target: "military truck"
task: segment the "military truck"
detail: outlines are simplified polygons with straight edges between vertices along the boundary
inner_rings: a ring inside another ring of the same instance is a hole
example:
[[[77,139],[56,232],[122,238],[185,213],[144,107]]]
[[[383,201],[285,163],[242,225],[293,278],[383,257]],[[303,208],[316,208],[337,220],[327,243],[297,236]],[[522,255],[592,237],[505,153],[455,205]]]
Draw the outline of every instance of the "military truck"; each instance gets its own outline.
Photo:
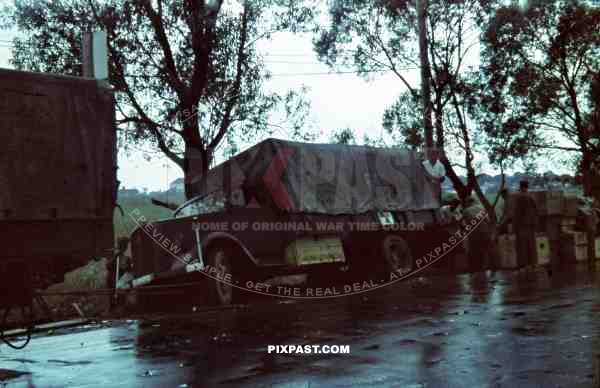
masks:
[[[116,198],[116,140],[114,98],[111,90],[91,79],[0,69],[0,221],[0,238],[2,245],[0,252],[0,275],[8,273],[2,266],[7,263],[20,263],[29,268],[30,274],[44,284],[61,281],[64,273],[88,262],[92,257],[111,256],[113,247],[113,214]],[[18,289],[9,279],[1,279],[13,293]]]
[[[433,248],[439,231],[440,181],[428,176],[417,153],[405,149],[304,143],[269,138],[209,171],[205,176],[187,178],[198,195],[179,207],[169,219],[151,222],[137,209],[129,215],[139,223],[131,236],[134,276],[133,285],[137,287],[165,282],[200,277],[207,279],[207,294],[215,304],[231,304],[247,281],[301,273],[316,274],[324,271],[335,276],[359,276],[386,271],[409,273],[415,269],[416,258]]]

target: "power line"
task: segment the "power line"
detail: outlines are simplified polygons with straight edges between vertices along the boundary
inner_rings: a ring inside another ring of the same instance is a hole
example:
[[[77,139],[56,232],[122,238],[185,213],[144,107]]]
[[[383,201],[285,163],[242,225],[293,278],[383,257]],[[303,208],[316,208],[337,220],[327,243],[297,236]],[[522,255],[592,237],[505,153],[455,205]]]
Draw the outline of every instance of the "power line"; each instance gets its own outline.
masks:
[[[316,61],[311,62],[307,62],[289,61],[269,60],[264,60],[265,63],[270,63],[289,64],[298,64],[315,65],[324,64],[321,62],[314,62]]]
[[[319,76],[336,75],[349,74],[372,73],[383,73],[391,71],[389,70],[367,70],[363,71],[343,71],[321,72],[316,72],[282,73],[270,74],[270,77],[275,77],[296,76]]]
[[[346,71],[342,70],[325,72],[301,72],[275,73],[269,74],[269,77],[285,77],[308,76],[327,76],[338,75],[353,74],[376,73],[386,73],[392,71],[388,69],[381,69],[377,70],[373,69],[374,70],[364,70],[360,71],[356,70],[350,70]],[[265,63],[295,64],[293,65],[321,65],[321,62],[306,62],[266,60]],[[281,54],[275,55],[271,54],[266,56],[288,56],[292,57],[307,56],[304,54]],[[419,67],[408,67],[396,69],[400,71],[418,70]],[[14,48],[14,45],[10,44],[10,45],[2,43],[0,39],[0,48]],[[146,76],[134,75],[126,75],[126,77],[135,78],[143,78]],[[158,78],[161,76],[153,75],[148,75],[148,77],[154,78]]]
[[[392,71],[388,69],[382,69],[380,70],[366,70],[360,71],[356,70],[344,71],[318,72],[301,72],[279,73],[269,74],[269,77],[283,77],[290,76],[288,77],[301,76],[327,76],[338,75],[351,74],[374,73],[387,73]],[[143,78],[147,77],[152,78],[161,78],[161,76],[155,75],[149,75],[145,76],[137,75],[125,75],[125,77],[134,78]],[[419,69],[416,67],[407,68],[395,69],[400,71],[417,70]]]
[[[301,53],[295,54],[279,54],[267,53],[263,55],[266,57],[314,57],[314,55],[313,53],[309,53],[299,54]]]

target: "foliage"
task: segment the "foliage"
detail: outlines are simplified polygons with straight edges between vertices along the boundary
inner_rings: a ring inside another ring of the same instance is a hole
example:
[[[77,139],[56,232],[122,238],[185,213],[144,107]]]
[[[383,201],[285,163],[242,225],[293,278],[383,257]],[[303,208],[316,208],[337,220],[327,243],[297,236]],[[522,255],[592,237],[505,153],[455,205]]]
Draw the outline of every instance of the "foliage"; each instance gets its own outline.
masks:
[[[593,98],[589,98],[594,77],[600,69],[600,10],[590,7],[579,1],[563,0],[544,1],[532,0],[524,10],[514,6],[501,7],[493,15],[483,37],[485,70],[489,85],[489,93],[485,101],[489,115],[488,124],[495,118],[496,124],[488,126],[489,130],[513,134],[511,150],[516,153],[522,153],[530,149],[554,149],[579,152],[580,168],[584,175],[588,174],[594,145],[592,127]]]
[[[116,92],[117,117],[122,143],[139,145],[148,141],[183,169],[186,179],[186,194],[192,195],[198,181],[208,168],[218,147],[224,142],[253,139],[260,133],[272,133],[269,116],[278,108],[285,114],[292,132],[298,133],[308,110],[308,104],[299,93],[292,92],[282,95],[265,91],[264,82],[270,78],[256,43],[279,31],[299,29],[312,14],[312,6],[303,6],[292,0],[213,0],[201,1],[179,0],[73,0],[59,1],[17,0],[13,6],[2,11],[3,25],[16,27],[25,34],[14,41],[13,65],[19,69],[81,76],[81,40],[83,32],[104,29],[108,35],[110,83]]]
[[[353,131],[349,128],[344,128],[346,129],[339,130],[333,133],[330,138],[330,142],[333,143],[347,145],[356,145],[356,137]]]
[[[422,122],[423,111],[418,86],[410,82],[409,72],[419,69],[418,42],[416,1],[388,1],[384,0],[368,2],[347,0],[329,2],[330,25],[320,29],[313,45],[322,60],[332,66],[352,66],[366,78],[374,72],[386,71],[395,74],[399,81],[399,98],[384,112],[383,127],[395,138],[401,137],[404,143],[414,148],[423,145],[424,133]],[[475,149],[483,139],[479,136],[469,109],[476,100],[480,84],[474,82],[474,72],[465,71],[474,46],[479,42],[480,27],[489,15],[484,11],[492,2],[484,0],[439,0],[429,2],[427,17],[427,33],[434,118],[435,143],[439,147],[452,147],[461,151],[464,161],[443,159],[448,175],[461,198],[466,198],[474,188],[482,196],[476,177],[474,157]],[[461,167],[467,170],[467,182],[460,181],[454,167]]]

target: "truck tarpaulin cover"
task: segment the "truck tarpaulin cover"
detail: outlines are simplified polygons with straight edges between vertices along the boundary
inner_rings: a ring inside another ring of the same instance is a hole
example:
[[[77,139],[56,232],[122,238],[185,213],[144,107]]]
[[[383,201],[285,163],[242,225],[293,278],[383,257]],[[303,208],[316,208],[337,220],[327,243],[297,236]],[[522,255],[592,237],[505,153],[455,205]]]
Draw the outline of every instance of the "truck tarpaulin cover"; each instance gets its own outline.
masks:
[[[381,148],[327,144],[311,144],[272,139],[267,139],[211,170],[204,179],[190,179],[198,195],[215,194],[225,196],[241,188],[245,190],[247,203],[253,197],[260,206],[274,206],[284,211],[328,214],[358,214],[374,210],[397,211],[409,211],[440,208],[440,183],[429,178],[415,152],[399,148]]]

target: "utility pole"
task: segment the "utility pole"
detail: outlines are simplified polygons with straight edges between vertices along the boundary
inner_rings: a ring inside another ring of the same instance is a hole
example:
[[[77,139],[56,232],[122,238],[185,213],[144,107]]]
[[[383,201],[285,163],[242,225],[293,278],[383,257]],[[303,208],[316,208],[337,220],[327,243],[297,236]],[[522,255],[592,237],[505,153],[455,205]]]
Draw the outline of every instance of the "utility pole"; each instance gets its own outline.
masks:
[[[105,82],[108,78],[108,64],[107,41],[107,34],[103,31],[97,31],[95,32],[88,32],[84,33],[82,41],[82,73],[83,77],[94,78]]]
[[[431,88],[431,74],[428,53],[427,26],[427,18],[428,0],[417,0],[417,13],[418,21],[419,43],[421,74],[421,94],[423,109],[423,124],[425,135],[426,148],[432,148],[434,145],[433,138]]]

